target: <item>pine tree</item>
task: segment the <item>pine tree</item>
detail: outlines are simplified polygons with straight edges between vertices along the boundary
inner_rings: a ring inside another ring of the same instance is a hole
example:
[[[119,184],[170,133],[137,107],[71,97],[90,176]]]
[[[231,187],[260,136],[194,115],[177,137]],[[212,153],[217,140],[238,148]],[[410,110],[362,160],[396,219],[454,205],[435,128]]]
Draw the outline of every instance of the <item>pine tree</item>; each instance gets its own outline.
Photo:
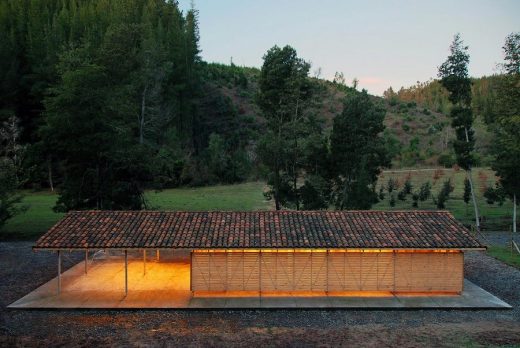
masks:
[[[266,53],[260,75],[257,102],[267,122],[268,131],[260,142],[259,151],[263,160],[270,170],[270,177],[269,182],[272,188],[272,196],[279,211],[283,205],[293,201],[295,208],[299,209],[299,203],[297,181],[301,171],[301,143],[300,139],[302,134],[300,127],[305,117],[304,111],[306,102],[310,96],[310,90],[308,80],[308,73],[311,65],[298,57],[295,49],[289,46],[281,48],[275,46]]]
[[[346,98],[342,114],[338,115],[334,120],[331,138],[331,163],[333,163],[334,183],[334,200],[337,209],[369,209],[377,200],[377,195],[375,191],[375,185],[381,168],[390,166],[390,162],[382,134],[385,128],[383,124],[385,112],[373,103],[365,90]]]
[[[450,54],[447,59],[439,68],[438,74],[441,79],[442,86],[447,90],[449,94],[448,98],[452,105],[450,116],[452,120],[452,126],[455,130],[456,138],[453,145],[458,165],[466,171],[466,176],[470,183],[472,197],[474,208],[476,228],[480,232],[480,225],[478,207],[472,181],[471,168],[474,162],[473,153],[474,145],[475,141],[472,127],[473,121],[473,115],[471,105],[471,81],[468,74],[469,54],[467,53],[468,49],[464,44],[459,34],[456,34],[450,48]]]
[[[499,182],[505,192],[513,200],[513,231],[516,232],[516,211],[517,199],[520,195],[520,181],[519,177],[520,169],[520,59],[520,33],[512,33],[506,38],[506,42],[503,48],[505,59],[504,67],[505,77],[498,85],[496,90],[497,98],[494,114],[496,115],[496,121],[492,126],[495,136],[492,151],[495,156],[492,166],[499,178]]]

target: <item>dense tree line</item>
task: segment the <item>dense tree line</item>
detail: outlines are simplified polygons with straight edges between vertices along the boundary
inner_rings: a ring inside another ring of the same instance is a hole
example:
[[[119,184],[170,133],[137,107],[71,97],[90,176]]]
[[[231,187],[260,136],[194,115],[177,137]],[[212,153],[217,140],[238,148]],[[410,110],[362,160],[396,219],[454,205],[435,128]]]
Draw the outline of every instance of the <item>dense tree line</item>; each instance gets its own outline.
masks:
[[[384,130],[385,105],[365,91],[357,91],[357,79],[348,87],[341,72],[329,83],[309,76],[310,66],[291,46],[270,48],[265,55],[261,69],[203,62],[200,58],[197,10],[180,11],[176,2],[160,0],[7,0],[0,3],[0,102],[1,146],[0,224],[21,209],[17,188],[57,188],[60,195],[56,209],[142,209],[146,204],[142,196],[145,189],[218,183],[232,183],[252,178],[266,178],[269,188],[265,196],[273,199],[277,209],[368,209],[385,195],[384,190],[376,191],[375,185],[381,169],[389,166],[392,156],[418,153],[419,137],[413,137],[404,152],[399,149],[399,142]],[[466,75],[469,58],[461,39],[455,38],[450,56],[440,69],[439,80],[395,92],[390,89],[384,95],[391,103],[417,103],[450,114],[456,137],[452,145],[459,165],[468,171],[468,196],[472,193],[470,169],[475,164],[473,116],[481,113],[496,136],[494,166],[501,179],[499,194],[515,198],[518,194],[518,86],[518,34],[511,34],[505,44],[506,61],[503,75],[475,80]],[[414,208],[431,196],[442,209],[452,189],[448,181],[441,193],[433,196],[428,185],[414,190],[410,183],[398,192],[388,186],[390,205],[411,195]],[[322,102],[330,87],[341,94],[342,108],[328,106],[329,119],[325,119]],[[408,162],[417,162],[418,158],[408,155]]]
[[[142,192],[145,187],[161,188],[189,184],[193,185],[244,180],[249,176],[252,162],[249,150],[255,135],[255,125],[236,111],[229,97],[210,87],[206,77],[219,70],[218,66],[202,63],[199,57],[197,11],[192,9],[183,14],[176,3],[162,0],[94,1],[61,0],[24,0],[0,2],[0,74],[2,81],[0,88],[0,123],[15,118],[20,131],[18,143],[26,148],[24,159],[17,164],[24,177],[19,186],[60,188],[59,208],[64,210],[80,208],[139,208],[143,206]],[[247,77],[239,70],[237,80],[243,88],[247,88]]]

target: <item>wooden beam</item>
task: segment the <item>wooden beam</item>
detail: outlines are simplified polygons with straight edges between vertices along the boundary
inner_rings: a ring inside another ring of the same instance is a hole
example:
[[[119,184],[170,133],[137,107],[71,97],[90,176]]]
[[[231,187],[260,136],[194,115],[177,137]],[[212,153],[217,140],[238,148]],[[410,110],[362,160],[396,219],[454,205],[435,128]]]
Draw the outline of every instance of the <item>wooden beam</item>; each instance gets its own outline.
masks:
[[[125,296],[127,296],[128,292],[128,253],[126,249],[125,251]]]

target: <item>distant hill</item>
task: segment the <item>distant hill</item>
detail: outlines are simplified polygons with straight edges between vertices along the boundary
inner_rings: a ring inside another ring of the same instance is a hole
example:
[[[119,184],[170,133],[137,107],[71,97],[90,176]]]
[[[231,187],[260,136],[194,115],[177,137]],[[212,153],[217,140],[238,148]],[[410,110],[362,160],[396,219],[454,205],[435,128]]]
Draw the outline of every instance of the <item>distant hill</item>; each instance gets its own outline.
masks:
[[[393,157],[393,166],[397,168],[404,167],[424,167],[443,166],[450,167],[455,163],[451,142],[454,138],[454,132],[450,125],[450,120],[448,116],[449,106],[446,95],[438,81],[432,81],[395,92],[388,90],[384,98],[373,96],[376,103],[386,110],[385,124],[387,128],[384,134]],[[247,124],[253,129],[259,129],[264,121],[255,103],[254,98],[257,91],[257,82],[260,70],[252,68],[212,63],[203,63],[201,76],[204,81],[204,94],[208,96],[204,107],[205,117],[215,121],[219,119],[219,112],[222,108],[214,104],[223,98],[231,109],[235,110],[241,122]],[[354,93],[354,88],[321,79],[312,78],[316,85],[317,94],[316,99],[321,102],[314,112],[322,117],[326,128],[332,127],[334,117],[342,112],[344,100],[348,93]],[[493,78],[483,77],[474,83],[474,100],[476,107],[475,129],[476,133],[476,153],[481,165],[485,166],[490,164],[489,147],[491,136],[484,122],[485,109],[488,104],[486,98],[490,92],[489,85]]]

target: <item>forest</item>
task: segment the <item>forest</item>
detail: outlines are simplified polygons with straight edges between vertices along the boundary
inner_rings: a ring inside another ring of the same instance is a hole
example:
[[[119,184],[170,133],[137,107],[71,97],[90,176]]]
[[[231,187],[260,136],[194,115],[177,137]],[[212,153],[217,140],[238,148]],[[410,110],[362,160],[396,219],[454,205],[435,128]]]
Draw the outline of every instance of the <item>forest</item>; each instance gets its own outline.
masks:
[[[311,65],[290,46],[274,46],[266,52],[260,69],[204,62],[200,55],[197,9],[181,11],[177,3],[163,0],[17,0],[0,1],[0,88],[1,160],[0,221],[4,222],[20,210],[20,189],[44,189],[58,192],[59,198],[54,210],[63,212],[73,209],[140,209],[148,207],[143,190],[240,182],[259,179],[267,181],[266,198],[274,201],[276,209],[369,209],[381,199],[377,179],[382,169],[391,167],[456,166],[467,171],[471,181],[471,168],[479,165],[492,166],[501,179],[499,186],[490,188],[488,196],[497,201],[520,194],[518,172],[520,155],[519,96],[520,33],[513,33],[505,39],[503,68],[499,75],[471,79],[467,73],[469,56],[461,38],[456,35],[447,61],[439,67],[439,78],[394,92],[390,87],[381,98],[347,85],[340,72],[332,82],[309,76]]]

